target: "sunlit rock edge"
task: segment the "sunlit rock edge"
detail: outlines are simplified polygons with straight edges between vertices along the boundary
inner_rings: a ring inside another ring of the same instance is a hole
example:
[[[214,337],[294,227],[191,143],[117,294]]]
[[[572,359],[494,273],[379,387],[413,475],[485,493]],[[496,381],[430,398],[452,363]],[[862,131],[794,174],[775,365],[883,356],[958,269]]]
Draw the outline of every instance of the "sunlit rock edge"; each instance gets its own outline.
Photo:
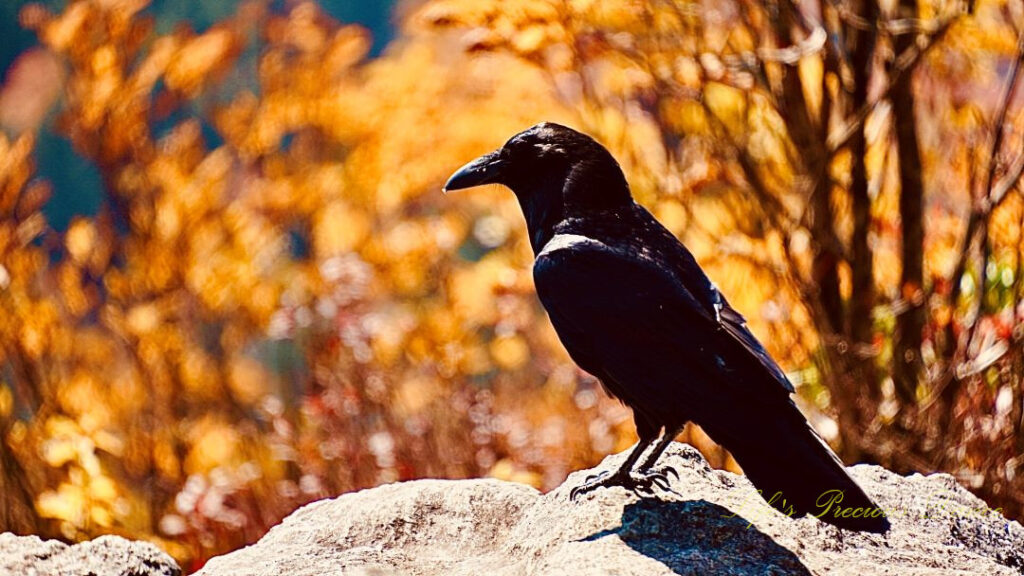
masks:
[[[210,560],[197,576],[361,575],[495,575],[604,574],[639,575],[702,574],[1019,574],[1024,572],[1024,527],[999,515],[945,474],[900,476],[878,466],[856,465],[849,471],[889,514],[893,528],[886,536],[843,531],[812,518],[792,519],[773,511],[760,499],[747,478],[711,468],[695,449],[675,443],[660,460],[680,472],[670,489],[643,500],[618,488],[599,491],[572,504],[568,492],[591,475],[618,466],[625,454],[609,456],[596,468],[573,473],[560,487],[544,495],[525,485],[491,479],[467,480],[420,480],[386,485],[316,502],[298,509],[253,545]],[[152,545],[108,536],[75,546],[8,534],[0,535],[0,574],[175,576],[180,572],[172,560]]]

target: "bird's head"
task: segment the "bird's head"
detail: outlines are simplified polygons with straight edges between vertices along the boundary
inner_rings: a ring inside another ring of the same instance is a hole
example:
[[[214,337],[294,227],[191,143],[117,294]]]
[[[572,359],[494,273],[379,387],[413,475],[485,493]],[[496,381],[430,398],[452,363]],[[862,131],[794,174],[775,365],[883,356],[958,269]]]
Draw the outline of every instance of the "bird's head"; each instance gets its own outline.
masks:
[[[567,217],[581,215],[588,211],[612,209],[630,204],[632,200],[625,178],[617,162],[604,147],[589,136],[559,124],[543,122],[513,136],[503,146],[468,163],[453,174],[444,186],[446,192],[488,184],[503,184],[514,192],[524,212],[535,251],[539,250],[550,236],[553,227]]]

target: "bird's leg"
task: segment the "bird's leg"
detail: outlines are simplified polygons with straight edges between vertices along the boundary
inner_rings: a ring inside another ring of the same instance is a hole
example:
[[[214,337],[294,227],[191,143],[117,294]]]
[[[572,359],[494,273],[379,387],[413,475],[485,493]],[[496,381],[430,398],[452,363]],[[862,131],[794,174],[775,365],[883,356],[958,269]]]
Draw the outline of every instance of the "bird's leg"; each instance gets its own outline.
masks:
[[[682,430],[685,425],[666,426],[665,433],[637,469],[637,474],[664,489],[669,489],[669,484],[668,475],[671,475],[678,479],[679,475],[675,469],[667,466],[663,468],[654,470],[654,466],[661,455],[664,451],[675,439]]]
[[[652,493],[652,487],[668,488],[669,484],[667,480],[663,482],[652,476],[636,475],[633,471],[633,467],[644,453],[656,440],[661,427],[651,423],[645,419],[636,417],[637,434],[641,439],[622,465],[610,474],[606,472],[596,477],[588,478],[586,482],[580,486],[573,488],[569,495],[569,499],[574,500],[579,496],[598,489],[616,486],[620,486],[637,494]]]
[[[570,493],[570,500],[575,501],[577,497],[603,487],[621,486],[629,490],[637,491],[638,484],[632,474],[632,468],[643,453],[656,439],[656,437],[642,438],[630,453],[620,467],[611,474],[605,473],[591,479],[583,484],[572,489]]]

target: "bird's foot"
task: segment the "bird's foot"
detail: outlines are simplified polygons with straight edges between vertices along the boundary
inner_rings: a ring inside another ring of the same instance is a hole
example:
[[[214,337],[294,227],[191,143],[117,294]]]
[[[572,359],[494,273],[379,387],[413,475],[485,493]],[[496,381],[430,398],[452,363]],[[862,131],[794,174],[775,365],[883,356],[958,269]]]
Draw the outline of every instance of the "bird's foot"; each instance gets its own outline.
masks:
[[[641,469],[636,474],[648,479],[652,483],[665,490],[671,491],[670,487],[671,483],[670,476],[676,480],[680,478],[678,471],[670,466],[666,466],[658,469]]]
[[[679,478],[678,472],[671,468],[663,468],[663,469],[634,472],[628,472],[620,470],[613,473],[606,472],[593,476],[588,477],[585,483],[572,489],[570,493],[570,500],[575,501],[578,497],[594,491],[600,488],[619,486],[640,496],[650,496],[654,494],[654,489],[658,488],[671,492],[671,483],[669,479],[670,475]]]

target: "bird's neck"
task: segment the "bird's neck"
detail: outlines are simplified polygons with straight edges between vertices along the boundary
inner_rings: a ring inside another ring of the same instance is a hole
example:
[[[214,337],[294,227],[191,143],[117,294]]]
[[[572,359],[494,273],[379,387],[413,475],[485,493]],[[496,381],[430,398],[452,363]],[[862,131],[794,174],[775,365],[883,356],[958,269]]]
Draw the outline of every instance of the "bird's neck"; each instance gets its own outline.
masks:
[[[526,223],[532,249],[536,257],[554,234],[554,229],[565,217],[565,211],[562,199],[561,189],[557,190],[537,190],[528,195],[517,195]]]
[[[629,210],[633,203],[628,184],[619,166],[606,151],[604,156],[600,156],[591,161],[579,162],[570,169],[564,178],[541,178],[512,188],[524,191],[516,194],[525,217],[532,248],[535,256],[539,254],[547,243],[554,236],[556,226],[568,218],[586,218],[591,215]]]
[[[603,153],[579,162],[570,170],[565,182],[562,194],[566,217],[584,216],[589,212],[599,212],[620,210],[633,204],[629,186],[620,167],[607,151],[602,149]]]

